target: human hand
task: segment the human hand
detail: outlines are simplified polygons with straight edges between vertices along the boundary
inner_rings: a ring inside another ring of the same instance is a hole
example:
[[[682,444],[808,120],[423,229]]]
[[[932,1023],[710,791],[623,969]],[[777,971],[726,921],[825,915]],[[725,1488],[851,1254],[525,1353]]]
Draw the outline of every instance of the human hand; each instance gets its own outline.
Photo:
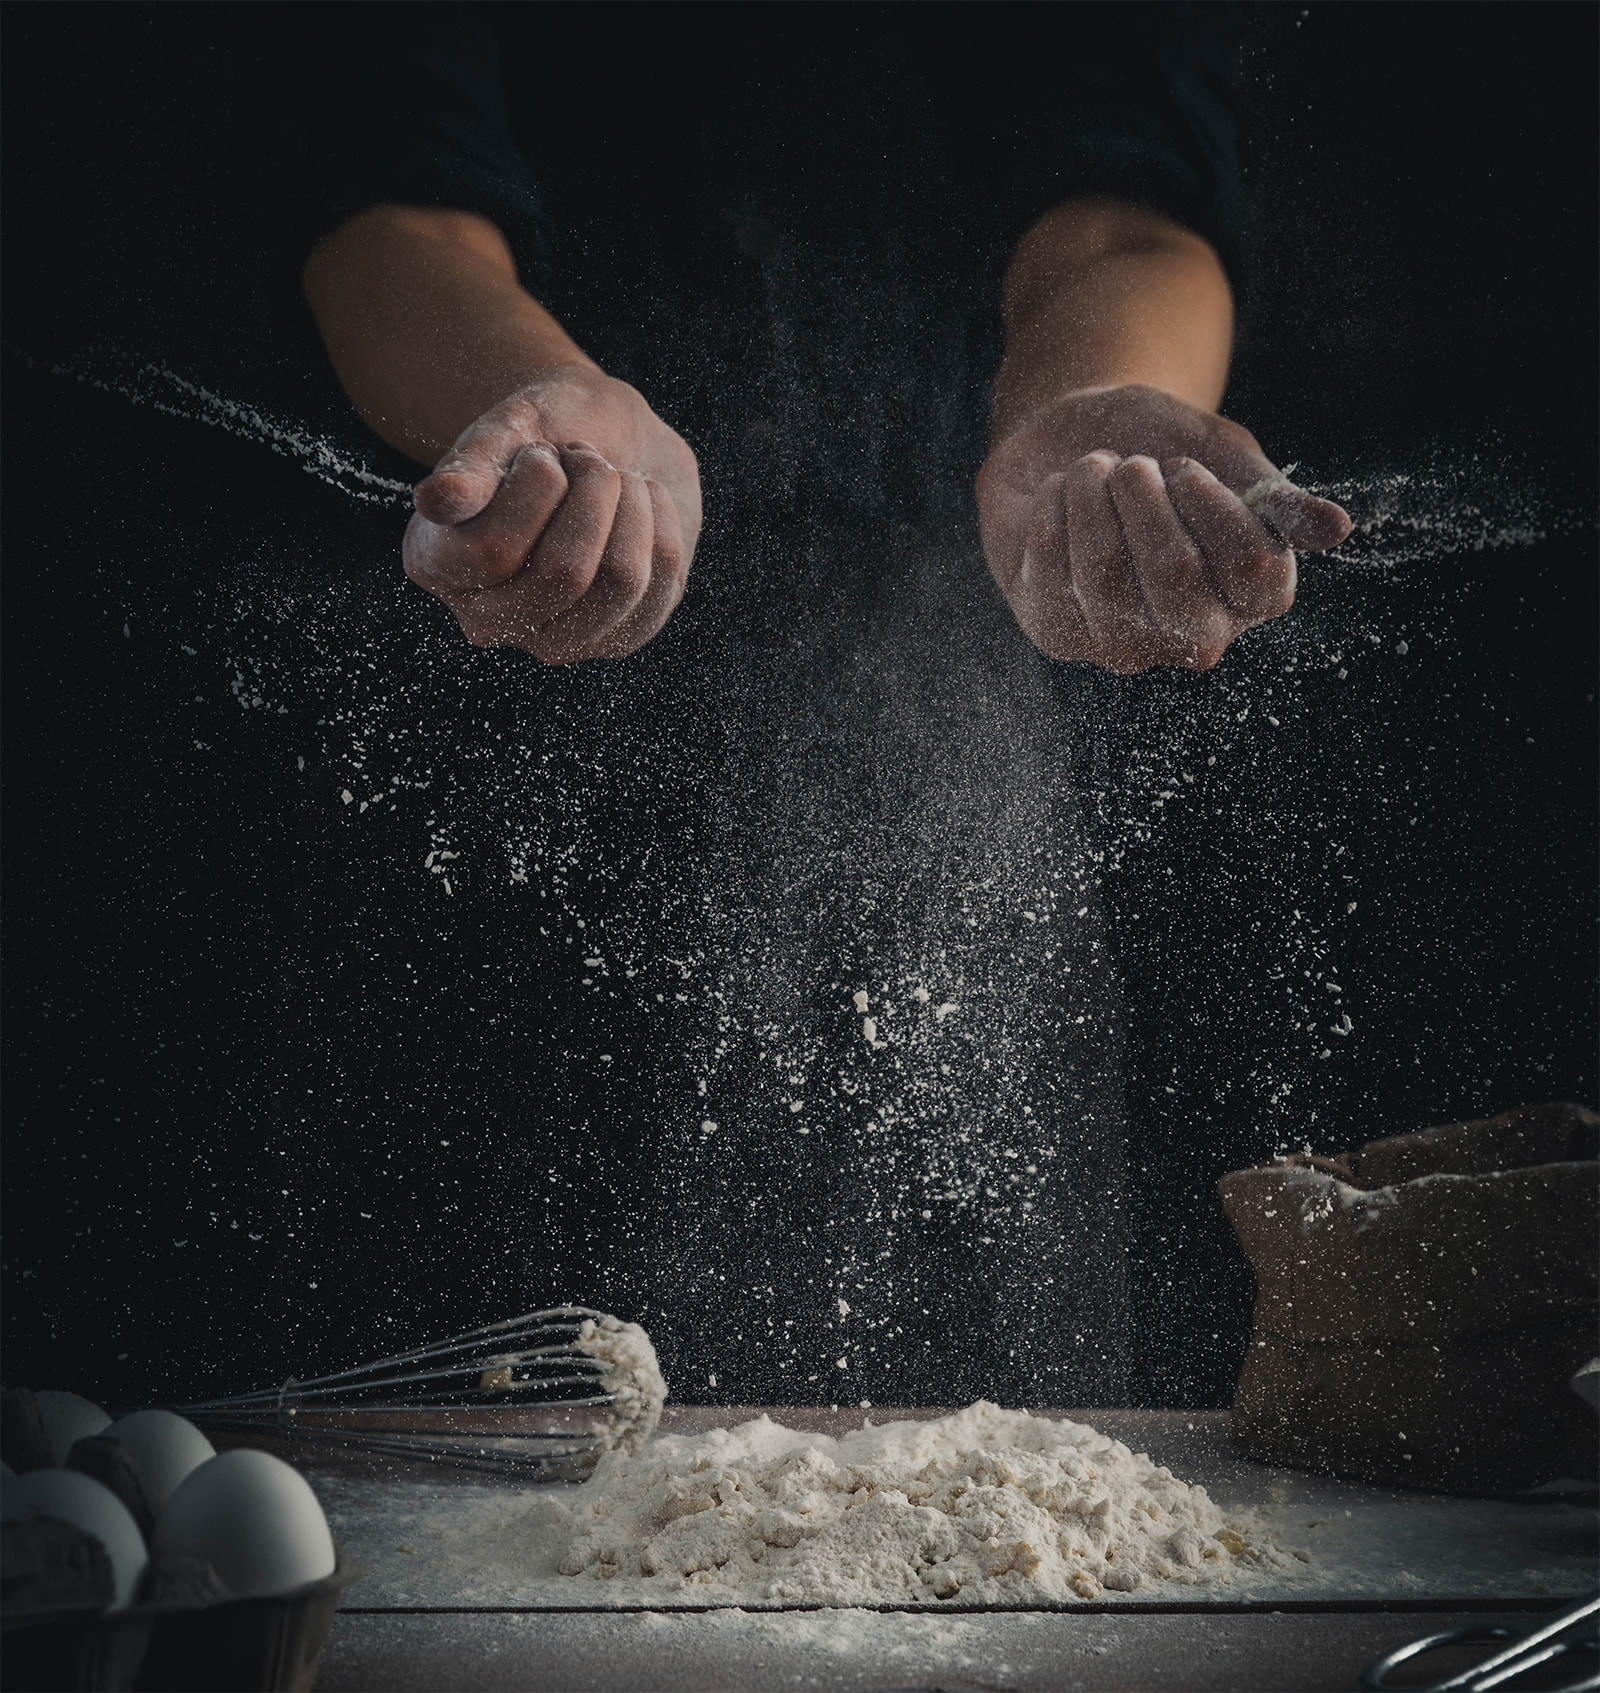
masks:
[[[1351,527],[1344,510],[1282,479],[1247,429],[1157,387],[1130,385],[1079,390],[1043,407],[993,444],[976,483],[982,539],[990,568],[1024,631],[1041,650],[1054,658],[1087,660],[1124,675],[1158,665],[1209,669],[1242,630],[1288,611],[1296,588],[1296,550],[1317,551],[1339,544]]]
[[[656,635],[681,600],[702,517],[696,457],[686,443],[657,417],[637,391],[585,364],[554,368],[496,404],[470,425],[414,492],[416,508],[404,538],[406,575],[449,605],[472,643],[517,646],[552,665],[626,655]]]

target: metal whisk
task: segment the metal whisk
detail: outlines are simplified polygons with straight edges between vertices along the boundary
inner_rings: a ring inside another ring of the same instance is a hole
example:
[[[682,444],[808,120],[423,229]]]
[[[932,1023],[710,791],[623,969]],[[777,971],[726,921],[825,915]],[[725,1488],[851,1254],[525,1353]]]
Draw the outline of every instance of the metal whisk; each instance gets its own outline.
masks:
[[[280,1387],[178,1407],[192,1422],[221,1431],[265,1431],[291,1442],[314,1441],[399,1457],[424,1458],[473,1467],[571,1474],[588,1467],[635,1422],[654,1424],[660,1408],[627,1403],[619,1415],[615,1367],[583,1346],[584,1336],[621,1328],[616,1319],[596,1310],[567,1306],[507,1319],[346,1371],[285,1383]]]

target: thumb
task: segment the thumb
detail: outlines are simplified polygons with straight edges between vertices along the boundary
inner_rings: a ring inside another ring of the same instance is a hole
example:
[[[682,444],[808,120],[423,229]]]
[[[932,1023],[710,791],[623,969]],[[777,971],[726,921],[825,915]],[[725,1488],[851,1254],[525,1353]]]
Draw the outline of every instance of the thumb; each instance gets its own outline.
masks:
[[[1321,551],[1339,545],[1350,532],[1352,524],[1347,513],[1337,504],[1314,495],[1283,478],[1270,478],[1240,496],[1245,504],[1293,550],[1305,552]]]
[[[531,405],[519,403],[495,407],[468,427],[429,475],[412,489],[416,510],[427,520],[440,525],[459,525],[480,514],[490,504],[523,446],[545,441],[541,421]]]
[[[441,525],[458,525],[478,515],[490,504],[503,479],[503,469],[489,464],[462,462],[447,459],[412,490],[416,510],[428,521]]]

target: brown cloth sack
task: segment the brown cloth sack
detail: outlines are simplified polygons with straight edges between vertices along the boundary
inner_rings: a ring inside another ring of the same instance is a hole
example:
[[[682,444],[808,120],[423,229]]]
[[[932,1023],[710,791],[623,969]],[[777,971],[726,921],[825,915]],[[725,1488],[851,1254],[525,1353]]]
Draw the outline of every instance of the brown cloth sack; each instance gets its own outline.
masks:
[[[1575,1104],[1546,1103],[1368,1144],[1337,1159],[1296,1157],[1227,1175],[1218,1184],[1226,1212],[1259,1279],[1252,1338],[1231,1413],[1236,1444],[1252,1458],[1382,1483],[1466,1493],[1519,1491],[1560,1478],[1597,1475],[1597,1419],[1569,1388],[1569,1377],[1597,1353],[1597,1261],[1600,1257],[1600,1178],[1596,1113]]]

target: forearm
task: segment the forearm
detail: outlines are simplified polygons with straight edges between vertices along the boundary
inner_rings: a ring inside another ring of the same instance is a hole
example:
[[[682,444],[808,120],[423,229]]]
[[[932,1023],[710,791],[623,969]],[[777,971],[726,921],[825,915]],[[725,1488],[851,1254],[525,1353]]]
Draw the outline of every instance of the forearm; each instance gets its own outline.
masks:
[[[993,439],[997,441],[1052,399],[1088,388],[1146,383],[1210,411],[1219,403],[1226,381],[1233,329],[1232,291],[1215,252],[1200,236],[1156,214],[1113,201],[1079,200],[1058,207],[1036,223],[1019,244],[1006,277],[1003,304],[1007,348],[993,398]]]
[[[595,368],[552,316],[519,285],[511,253],[498,229],[475,213],[379,205],[344,223],[317,244],[304,267],[304,289],[340,382],[367,424],[389,444],[431,467],[469,424],[524,383],[563,365]]]

